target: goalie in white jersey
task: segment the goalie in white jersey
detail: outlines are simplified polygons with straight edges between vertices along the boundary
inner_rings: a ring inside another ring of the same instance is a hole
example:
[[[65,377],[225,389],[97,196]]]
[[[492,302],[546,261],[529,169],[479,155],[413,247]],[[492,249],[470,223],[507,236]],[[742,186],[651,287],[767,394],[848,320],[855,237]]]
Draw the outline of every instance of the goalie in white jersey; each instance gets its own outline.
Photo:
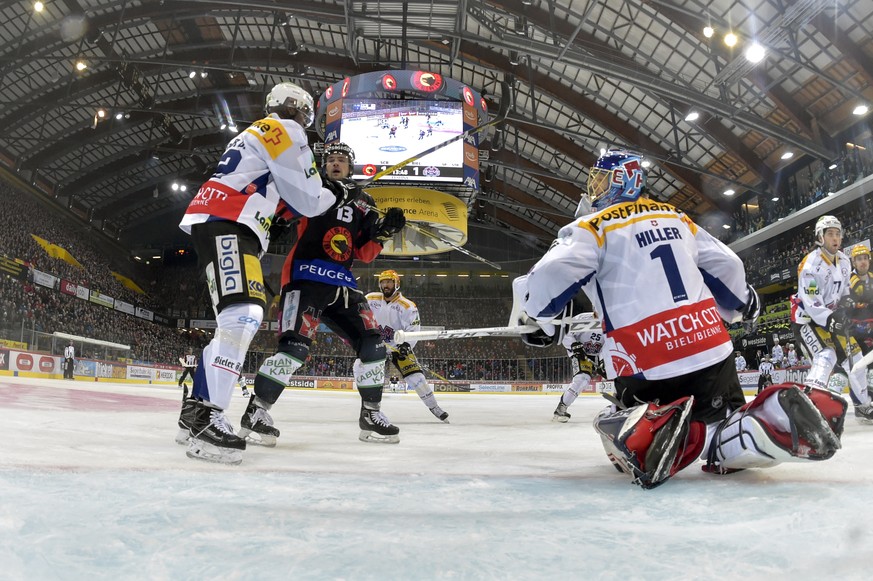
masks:
[[[266,297],[259,257],[267,250],[270,228],[276,215],[312,217],[343,204],[355,195],[354,189],[332,180],[323,180],[318,172],[305,130],[313,122],[314,106],[312,96],[294,83],[279,83],[267,95],[264,118],[255,122],[230,141],[211,178],[203,184],[191,202],[179,226],[192,236],[200,267],[205,272],[217,326],[214,337],[204,350],[195,375],[191,398],[184,398],[176,442],[188,445],[187,455],[192,458],[234,464],[241,463],[246,441],[236,435],[223,413],[227,408],[247,350],[263,319]]]
[[[746,282],[742,263],[732,251],[699,227],[678,208],[643,197],[646,177],[639,154],[613,149],[600,157],[589,173],[587,191],[593,210],[560,230],[556,241],[529,273],[525,313],[543,327],[533,343],[542,342],[543,336],[556,338],[554,321],[579,289],[583,289],[602,318],[605,335],[602,357],[608,378],[615,380],[617,402],[599,414],[594,422],[610,461],[646,489],[659,485],[700,456],[707,460],[705,471],[720,473],[802,459],[818,460],[830,458],[839,449],[846,402],[824,390],[804,391],[792,385],[774,386],[746,405],[732,358],[733,347],[722,320],[756,320],[759,310],[757,294]]]
[[[422,401],[435,417],[448,424],[448,413],[441,409],[437,403],[433,392],[413,351],[416,341],[412,340],[397,344],[394,338],[395,331],[420,331],[420,319],[417,305],[400,293],[400,277],[394,270],[386,270],[379,274],[378,281],[380,292],[373,292],[366,295],[367,300],[382,334],[382,339],[390,351],[390,357],[394,365],[400,372],[407,384],[413,387]]]

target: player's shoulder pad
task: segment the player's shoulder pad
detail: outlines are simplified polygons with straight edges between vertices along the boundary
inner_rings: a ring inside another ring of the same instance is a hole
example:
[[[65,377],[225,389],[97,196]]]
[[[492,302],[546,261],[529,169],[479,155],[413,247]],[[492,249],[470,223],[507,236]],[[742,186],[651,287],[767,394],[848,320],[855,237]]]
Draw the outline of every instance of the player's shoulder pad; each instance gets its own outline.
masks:
[[[373,292],[366,294],[365,298],[369,301],[374,300],[383,300],[383,296],[381,292]]]
[[[417,307],[415,303],[409,299],[404,296],[401,296],[398,301],[404,308],[409,309],[417,309]]]

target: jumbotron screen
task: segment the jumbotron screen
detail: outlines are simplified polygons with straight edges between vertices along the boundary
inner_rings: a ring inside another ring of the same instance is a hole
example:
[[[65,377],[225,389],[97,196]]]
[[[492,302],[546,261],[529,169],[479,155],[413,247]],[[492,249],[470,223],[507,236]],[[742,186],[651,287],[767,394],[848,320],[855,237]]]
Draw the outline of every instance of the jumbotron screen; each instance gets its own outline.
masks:
[[[360,99],[345,99],[343,105],[340,133],[340,140],[353,148],[356,157],[353,179],[364,179],[462,133],[463,129],[463,103],[456,101]],[[383,177],[383,181],[411,181],[462,182],[464,178],[464,142],[460,139]]]

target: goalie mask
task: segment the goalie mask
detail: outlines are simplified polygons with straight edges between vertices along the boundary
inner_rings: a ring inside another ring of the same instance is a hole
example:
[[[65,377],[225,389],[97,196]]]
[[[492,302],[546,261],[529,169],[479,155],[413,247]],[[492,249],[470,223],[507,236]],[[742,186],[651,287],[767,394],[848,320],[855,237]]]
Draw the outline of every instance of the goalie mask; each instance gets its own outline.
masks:
[[[333,142],[335,143],[325,144],[322,159],[322,165],[326,173],[330,173],[328,166],[330,157],[344,156],[344,161],[348,164],[347,175],[341,177],[348,178],[353,174],[355,159],[355,155],[353,149],[347,144],[340,142]]]
[[[400,285],[400,276],[393,270],[385,270],[378,275],[378,283],[381,291],[386,299],[392,296],[395,292],[399,291]],[[391,286],[384,284],[388,281],[392,281],[393,285]],[[391,292],[385,290],[390,288]]]
[[[612,149],[601,155],[589,171],[587,183],[587,192],[593,211],[600,211],[614,204],[636,201],[642,194],[646,184],[646,173],[642,165],[642,157],[638,154],[624,150]]]
[[[267,96],[264,109],[266,114],[275,114],[284,119],[295,119],[298,115],[302,115],[301,125],[305,128],[309,127],[314,119],[314,102],[312,97],[308,92],[298,85],[290,82],[276,84]]]

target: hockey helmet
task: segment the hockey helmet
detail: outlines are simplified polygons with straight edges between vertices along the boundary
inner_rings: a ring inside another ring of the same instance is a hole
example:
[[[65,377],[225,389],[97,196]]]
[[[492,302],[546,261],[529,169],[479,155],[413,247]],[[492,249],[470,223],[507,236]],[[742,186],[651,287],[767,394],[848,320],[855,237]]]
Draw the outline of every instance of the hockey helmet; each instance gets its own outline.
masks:
[[[334,142],[329,144],[325,144],[322,159],[322,165],[326,167],[327,163],[328,157],[332,155],[343,155],[347,157],[350,168],[354,167],[355,159],[355,154],[353,149],[348,145],[342,142]]]
[[[385,270],[378,275],[378,282],[380,283],[385,280],[393,280],[395,285],[395,290],[399,290],[400,286],[400,278],[397,272],[393,270]]]
[[[815,225],[814,235],[816,244],[821,245],[823,244],[823,237],[826,230],[831,228],[835,228],[839,230],[840,236],[844,233],[840,222],[836,217],[829,215],[825,215],[818,219]]]
[[[292,119],[299,113],[304,116],[303,127],[310,127],[314,119],[314,102],[312,96],[304,89],[295,83],[283,82],[274,86],[267,96],[265,106],[265,114],[275,113],[283,118]]]
[[[643,167],[641,155],[625,150],[611,149],[599,157],[594,166],[590,168],[587,183],[587,192],[593,210],[600,211],[614,204],[635,201],[641,196],[646,184],[646,173]]]
[[[855,258],[859,256],[864,256],[865,254],[869,258],[871,254],[870,250],[862,244],[858,244],[852,248],[851,253],[851,258]]]

